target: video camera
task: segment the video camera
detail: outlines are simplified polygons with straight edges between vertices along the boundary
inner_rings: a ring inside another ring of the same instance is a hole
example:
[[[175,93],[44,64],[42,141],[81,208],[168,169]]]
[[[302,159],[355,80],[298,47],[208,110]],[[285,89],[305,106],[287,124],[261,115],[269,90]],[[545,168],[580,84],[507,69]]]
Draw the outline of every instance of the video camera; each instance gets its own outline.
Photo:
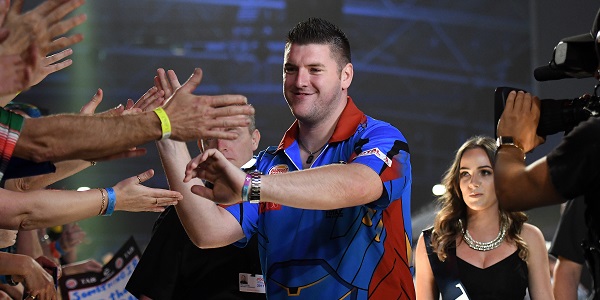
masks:
[[[595,95],[588,98],[583,97],[571,99],[562,99],[558,100],[550,99],[541,99],[540,118],[536,132],[540,136],[544,137],[550,135],[563,131],[567,133],[582,121],[586,120],[591,116],[597,116],[600,111],[600,98]],[[496,126],[504,108],[508,94],[514,90],[519,91],[520,89],[509,87],[497,87],[495,93],[495,105],[494,109],[495,119]]]
[[[600,52],[600,36],[597,40],[600,23],[600,10],[599,10],[590,32],[585,34],[565,38],[560,41],[554,49],[552,57],[548,65],[539,67],[534,70],[534,77],[538,81],[558,80],[568,78],[586,78],[593,77],[598,71]],[[568,132],[582,121],[586,120],[591,116],[597,116],[600,111],[600,99],[597,94],[600,83],[595,86],[593,95],[588,97],[582,97],[570,99],[541,99],[540,118],[536,134],[543,137],[563,131]],[[507,87],[498,87],[495,91],[494,115],[496,127],[503,111],[508,93],[513,90],[518,91],[522,89]]]

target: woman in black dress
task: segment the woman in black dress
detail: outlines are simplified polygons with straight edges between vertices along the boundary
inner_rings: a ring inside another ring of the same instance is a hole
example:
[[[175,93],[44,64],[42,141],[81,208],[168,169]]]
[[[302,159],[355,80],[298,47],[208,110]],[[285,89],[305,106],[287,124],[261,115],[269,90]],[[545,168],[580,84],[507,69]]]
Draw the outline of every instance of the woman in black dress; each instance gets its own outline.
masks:
[[[543,235],[538,228],[525,222],[527,218],[523,212],[505,212],[499,207],[495,192],[493,170],[496,147],[494,140],[488,137],[477,136],[470,139],[459,148],[452,164],[445,174],[443,180],[447,192],[438,199],[441,208],[434,221],[434,226],[423,231],[417,244],[415,265],[416,271],[416,292],[418,300],[439,299],[440,293],[444,299],[523,299],[528,288],[531,299],[554,299],[552,295],[548,262],[548,256]]]

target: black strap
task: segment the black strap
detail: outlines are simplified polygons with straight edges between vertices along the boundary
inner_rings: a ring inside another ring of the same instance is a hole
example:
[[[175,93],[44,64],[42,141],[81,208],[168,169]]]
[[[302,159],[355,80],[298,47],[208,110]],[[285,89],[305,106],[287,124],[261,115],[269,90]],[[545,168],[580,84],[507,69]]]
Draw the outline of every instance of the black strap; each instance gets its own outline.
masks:
[[[431,237],[432,229],[431,227],[422,231],[426,248],[435,281],[442,296],[442,300],[469,300],[468,294],[461,281],[460,281],[455,247],[448,249],[446,259],[443,263],[439,260],[431,245]]]

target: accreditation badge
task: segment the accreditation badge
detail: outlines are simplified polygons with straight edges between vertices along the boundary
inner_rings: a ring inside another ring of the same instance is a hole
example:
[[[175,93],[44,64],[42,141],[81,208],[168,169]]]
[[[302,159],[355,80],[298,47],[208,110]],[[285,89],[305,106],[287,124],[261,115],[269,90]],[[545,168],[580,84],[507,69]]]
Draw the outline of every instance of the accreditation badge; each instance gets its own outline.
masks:
[[[264,282],[263,275],[252,274],[244,273],[239,273],[239,290],[242,292],[261,293],[265,293],[265,286]]]

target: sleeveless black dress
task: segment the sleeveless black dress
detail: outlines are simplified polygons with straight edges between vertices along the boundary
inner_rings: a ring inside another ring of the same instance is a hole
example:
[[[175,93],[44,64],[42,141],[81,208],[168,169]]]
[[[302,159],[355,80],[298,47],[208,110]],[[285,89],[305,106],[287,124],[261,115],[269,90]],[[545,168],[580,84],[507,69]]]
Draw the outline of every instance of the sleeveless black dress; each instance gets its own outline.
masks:
[[[460,279],[469,295],[470,299],[478,300],[481,299],[498,299],[507,300],[516,299],[520,300],[524,299],[528,285],[528,269],[526,263],[518,257],[518,250],[503,260],[495,264],[484,269],[481,269],[470,264],[457,257],[457,261]]]

